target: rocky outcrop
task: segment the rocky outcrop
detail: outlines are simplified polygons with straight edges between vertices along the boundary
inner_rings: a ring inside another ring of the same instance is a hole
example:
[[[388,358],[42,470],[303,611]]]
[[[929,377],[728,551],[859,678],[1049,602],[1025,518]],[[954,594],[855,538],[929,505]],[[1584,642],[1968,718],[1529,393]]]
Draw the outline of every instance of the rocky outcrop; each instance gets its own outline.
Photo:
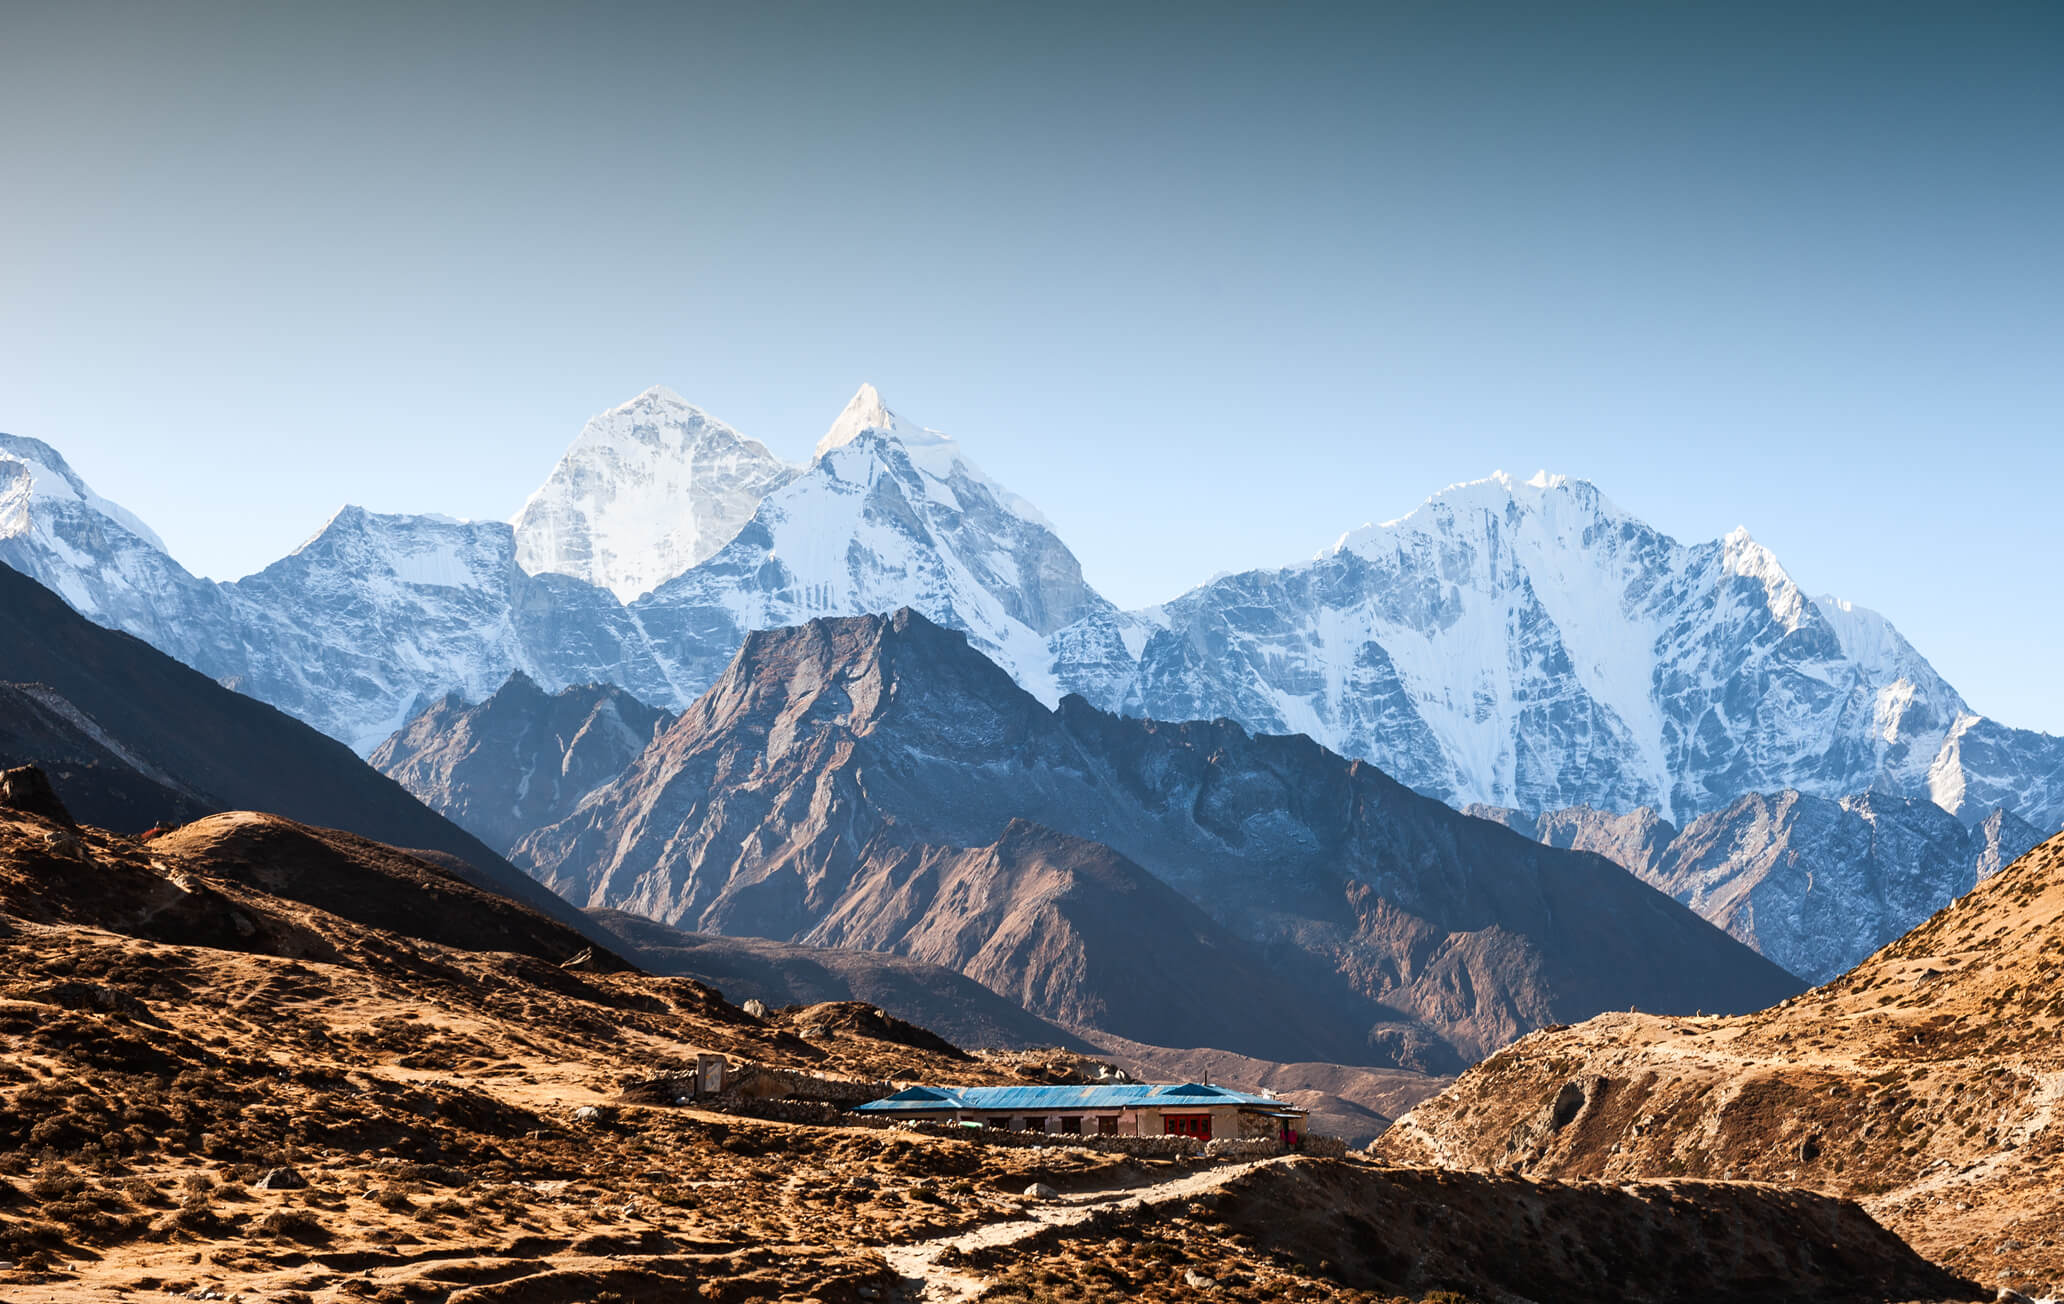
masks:
[[[36,816],[66,828],[77,829],[77,824],[54,790],[42,769],[33,765],[24,765],[0,771],[0,808]]]
[[[425,710],[373,752],[369,763],[434,809],[504,854],[527,833],[566,818],[586,795],[616,777],[675,717],[609,685],[572,685],[551,696],[520,671],[486,700],[472,704],[454,692]]]

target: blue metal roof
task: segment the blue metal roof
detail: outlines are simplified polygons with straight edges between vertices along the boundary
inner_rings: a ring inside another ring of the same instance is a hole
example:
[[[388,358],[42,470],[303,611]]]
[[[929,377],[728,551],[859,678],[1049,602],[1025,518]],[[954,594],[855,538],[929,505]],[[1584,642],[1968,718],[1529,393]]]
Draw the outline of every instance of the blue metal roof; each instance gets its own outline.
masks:
[[[1126,1084],[958,1087],[913,1087],[857,1107],[861,1111],[883,1113],[916,1113],[955,1109],[999,1113],[1150,1107],[1197,1108],[1236,1105],[1295,1110],[1295,1106],[1271,1097],[1203,1084]]]

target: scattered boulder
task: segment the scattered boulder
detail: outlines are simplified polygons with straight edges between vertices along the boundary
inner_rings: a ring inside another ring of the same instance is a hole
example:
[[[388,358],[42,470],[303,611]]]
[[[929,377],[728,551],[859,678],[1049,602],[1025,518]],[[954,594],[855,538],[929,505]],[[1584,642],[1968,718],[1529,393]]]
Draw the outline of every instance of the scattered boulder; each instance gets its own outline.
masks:
[[[276,1167],[265,1173],[256,1183],[256,1190],[295,1190],[308,1188],[309,1182],[291,1167]]]
[[[89,861],[90,854],[83,840],[74,833],[53,830],[45,833],[43,843],[45,850],[53,855],[76,861]]]
[[[1216,1289],[1217,1279],[1189,1268],[1184,1274],[1184,1282],[1193,1289],[1202,1290]]]
[[[598,1125],[609,1121],[610,1111],[602,1107],[591,1105],[585,1105],[572,1110],[572,1117],[576,1122],[586,1125]]]
[[[0,773],[0,807],[40,817],[71,829],[76,829],[78,825],[57,795],[45,773],[37,766],[30,765],[12,768]]]
[[[746,1000],[740,1008],[747,1015],[756,1019],[765,1019],[769,1012],[769,1007],[762,1001],[756,998]]]
[[[1036,1182],[1025,1188],[1024,1193],[1025,1198],[1039,1200],[1052,1200],[1058,1198],[1059,1193],[1055,1188],[1045,1183]]]

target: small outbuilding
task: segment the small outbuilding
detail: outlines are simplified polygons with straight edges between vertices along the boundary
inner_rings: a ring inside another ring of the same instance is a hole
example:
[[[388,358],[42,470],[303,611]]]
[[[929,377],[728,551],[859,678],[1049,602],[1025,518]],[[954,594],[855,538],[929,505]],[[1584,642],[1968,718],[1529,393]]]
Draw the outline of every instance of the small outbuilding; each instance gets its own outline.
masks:
[[[1291,1148],[1303,1143],[1308,1112],[1274,1097],[1205,1084],[1123,1084],[1103,1085],[948,1087],[915,1086],[856,1107],[858,1112],[876,1116],[965,1124],[987,1128],[1058,1135],[1187,1136],[1203,1140],[1273,1138]]]

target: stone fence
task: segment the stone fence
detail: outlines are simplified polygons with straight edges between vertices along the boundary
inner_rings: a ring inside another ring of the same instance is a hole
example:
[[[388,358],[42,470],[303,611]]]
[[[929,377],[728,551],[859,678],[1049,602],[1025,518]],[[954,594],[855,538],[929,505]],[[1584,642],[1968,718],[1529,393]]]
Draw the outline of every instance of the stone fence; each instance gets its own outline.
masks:
[[[722,1086],[713,1090],[706,1085],[711,1079],[702,1074],[672,1074],[638,1082],[627,1087],[622,1097],[625,1103],[697,1105],[728,1112],[750,1113],[765,1105],[806,1104],[847,1108],[886,1096],[895,1090],[894,1084],[828,1077],[748,1062],[723,1066],[718,1073]],[[794,1121],[817,1121],[815,1114]]]
[[[888,1096],[897,1089],[893,1084],[883,1081],[872,1082],[820,1076],[799,1071],[748,1063],[735,1068],[719,1099],[726,1098],[820,1102],[850,1107]]]

